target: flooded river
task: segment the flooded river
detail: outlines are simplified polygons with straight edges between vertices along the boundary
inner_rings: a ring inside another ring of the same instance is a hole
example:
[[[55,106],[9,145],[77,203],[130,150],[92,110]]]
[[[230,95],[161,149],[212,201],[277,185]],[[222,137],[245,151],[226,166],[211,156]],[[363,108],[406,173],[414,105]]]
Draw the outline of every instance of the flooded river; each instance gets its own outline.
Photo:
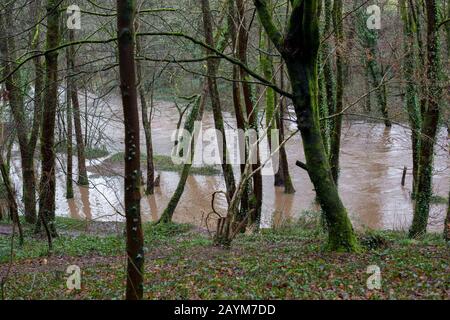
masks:
[[[391,229],[407,229],[412,219],[411,182],[411,149],[408,129],[395,124],[389,131],[381,124],[353,121],[344,123],[341,158],[340,193],[356,228]],[[57,215],[74,217],[79,219],[116,221],[123,219],[123,179],[117,173],[105,176],[99,175],[96,169],[106,158],[89,161],[90,188],[75,187],[75,200],[65,200],[65,176],[62,168],[66,162],[63,155],[58,154],[57,193]],[[295,160],[304,160],[300,136],[296,135],[287,144],[287,151],[291,174],[296,193],[292,195],[285,195],[282,188],[273,187],[273,177],[264,176],[262,228],[298,218],[304,211],[315,207],[313,187],[305,171],[295,166]],[[222,176],[210,176],[192,175],[188,178],[185,191],[173,217],[175,221],[204,226],[203,215],[210,211],[211,194],[215,191],[225,189]],[[152,131],[155,154],[169,155],[173,144],[171,137],[178,119],[178,113],[173,105],[166,103],[161,103],[156,106]],[[144,221],[155,221],[163,211],[178,183],[179,174],[175,172],[160,172],[161,182],[154,195],[142,198],[142,214]],[[118,100],[111,100],[100,114],[104,122],[99,126],[111,155],[123,150],[123,130],[121,108]],[[435,194],[444,197],[448,195],[450,177],[447,134],[446,130],[440,130],[436,153],[433,185]],[[431,210],[429,230],[434,231],[442,230],[446,204],[434,204]],[[20,162],[15,156],[12,169],[15,174],[15,187],[21,191]],[[202,129],[213,128],[213,120],[211,112],[205,112]],[[409,167],[405,187],[400,186],[403,166]],[[225,114],[226,127],[233,128],[235,123],[230,114]],[[225,199],[218,199],[216,206],[225,211]],[[142,132],[141,149],[145,153],[144,137]],[[294,124],[290,130],[295,129]],[[74,163],[76,168],[76,157]]]

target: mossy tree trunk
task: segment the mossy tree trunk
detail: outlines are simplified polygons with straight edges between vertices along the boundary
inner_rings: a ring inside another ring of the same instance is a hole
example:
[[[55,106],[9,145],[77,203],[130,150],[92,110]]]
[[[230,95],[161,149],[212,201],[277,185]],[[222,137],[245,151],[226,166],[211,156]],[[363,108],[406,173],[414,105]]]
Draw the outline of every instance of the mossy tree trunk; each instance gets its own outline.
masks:
[[[411,237],[416,237],[426,233],[427,228],[432,190],[433,162],[435,140],[438,129],[440,110],[440,101],[442,91],[440,81],[440,58],[439,41],[438,18],[438,10],[436,0],[425,0],[425,7],[427,22],[427,57],[426,61],[427,75],[427,107],[423,114],[420,144],[418,177],[415,201],[414,215],[412,225],[409,233]]]
[[[296,192],[292,182],[289,169],[289,165],[286,151],[285,144],[283,144],[280,149],[280,168],[283,172],[284,192],[287,194],[292,194]],[[285,112],[287,108],[287,105],[285,97],[281,97],[280,102],[280,113],[278,126],[279,128],[279,140],[280,146],[285,138],[285,133],[284,118]],[[280,88],[284,90],[284,63],[282,60],[280,70]]]
[[[191,167],[192,167],[192,161],[194,157],[195,144],[199,132],[195,132],[195,121],[201,121],[203,114],[209,89],[207,81],[203,84],[202,95],[197,97],[189,114],[184,126],[184,130],[190,133],[189,150],[183,150],[183,156],[186,162],[183,167],[177,187],[174,193],[170,199],[158,222],[159,223],[171,223],[172,221],[173,215],[184,191]]]
[[[406,109],[408,114],[409,124],[411,128],[411,137],[413,157],[413,185],[412,189],[413,193],[416,187],[418,176],[419,159],[418,155],[420,147],[421,115],[418,100],[418,95],[416,83],[414,76],[414,67],[417,66],[417,60],[415,52],[415,35],[414,31],[416,27],[414,17],[413,10],[414,10],[406,0],[400,0],[400,10],[403,23],[403,30],[404,34],[403,45],[404,54],[403,75],[405,82],[405,100]]]
[[[195,121],[201,122],[202,120],[207,98],[209,93],[210,85],[209,78],[204,81],[202,88],[201,96],[196,98],[194,105],[187,118],[184,125],[184,129],[191,134],[192,140],[188,151],[190,159],[194,159],[194,154],[195,148],[194,143],[197,139],[199,133],[194,131],[195,127],[194,128]],[[184,191],[186,182],[192,165],[191,161],[184,164],[177,187],[166,208],[163,212],[158,222],[159,223],[168,223],[172,222],[173,215]],[[217,50],[221,52],[225,49],[228,37],[230,33],[228,32],[223,33],[221,29],[216,31],[217,45]],[[218,65],[213,67],[218,69]]]
[[[272,138],[271,131],[278,129],[279,113],[276,109],[277,102],[275,92],[272,88],[267,87],[265,90],[265,120],[266,130],[268,130],[267,136],[269,147],[269,152],[272,152]],[[274,83],[274,75],[273,58],[271,55],[272,47],[267,37],[267,35],[262,28],[259,34],[260,38],[259,45],[260,50],[259,59],[260,68],[265,78]],[[284,184],[282,170],[279,166],[279,170],[275,173],[274,180],[274,186],[281,186]],[[272,8],[271,1],[268,5]]]
[[[245,133],[246,125],[243,107],[241,100],[240,70],[239,66],[233,64],[232,87],[233,107],[234,107],[237,129]],[[231,41],[231,48],[234,56],[237,60],[238,56],[237,50],[238,45],[237,41],[238,37],[237,33],[240,26],[236,8],[236,1],[230,0],[228,3],[228,15],[227,20]],[[242,222],[249,209],[249,186],[247,185],[242,195],[240,202],[240,211],[237,219]],[[238,137],[239,152],[240,170],[242,176],[245,170],[245,165],[247,158],[247,151],[245,147],[245,138],[240,135]]]
[[[447,210],[446,218],[444,224],[444,233],[443,233],[445,241],[450,241],[450,190],[448,199]]]
[[[446,33],[447,51],[447,60],[450,60],[450,23],[448,22],[447,22],[445,27]],[[450,17],[450,1],[448,0],[446,5],[447,7],[446,14],[446,18],[449,19]]]
[[[328,233],[328,250],[352,252],[358,250],[358,243],[346,210],[341,200],[336,186],[333,180],[327,155],[325,151],[320,128],[318,112],[318,86],[317,61],[320,38],[319,33],[319,8],[317,0],[305,1],[294,1],[287,34],[283,35],[278,31],[273,22],[271,14],[268,10],[266,0],[254,0],[260,20],[274,45],[278,49],[286,63],[291,82],[293,93],[293,102],[297,118],[298,127],[301,132],[308,173],[316,191],[317,198],[326,218]]]
[[[89,184],[86,166],[85,145],[83,137],[81,122],[80,107],[78,95],[78,87],[73,77],[77,73],[75,61],[75,47],[71,45],[70,49],[70,53],[71,81],[71,90],[72,106],[75,129],[75,133],[77,149],[78,161],[78,178],[77,183],[82,186],[86,186]],[[75,41],[75,37],[74,30],[70,28],[69,33],[69,41]]]
[[[333,7],[333,24],[335,36],[336,46],[336,94],[335,107],[333,111],[335,115],[332,122],[330,150],[330,161],[331,171],[335,184],[338,185],[340,151],[341,143],[342,118],[344,87],[344,35],[342,14],[343,6],[343,0],[334,0]]]
[[[142,73],[143,66],[141,61],[137,59],[137,73],[139,88],[139,95],[141,106],[142,120],[146,145],[147,157],[146,156],[147,171],[146,194],[150,195],[154,194],[155,180],[155,169],[153,157],[152,128],[151,121],[152,123],[153,103],[153,99],[154,77],[151,85],[152,95],[150,108],[150,112],[148,111],[148,102],[147,104],[145,85]],[[137,37],[136,42],[137,54],[140,54],[141,50],[141,46],[140,39]]]
[[[365,12],[365,8],[364,6],[359,9],[357,22],[358,26],[357,28],[358,36],[365,51],[365,63],[370,80],[371,86],[372,87],[377,89],[375,93],[378,106],[384,122],[385,126],[389,128],[392,124],[389,118],[389,115],[387,103],[387,94],[386,77],[383,68],[378,61],[378,30],[372,30],[367,28],[366,23],[368,17]]]
[[[22,180],[27,182],[22,184],[24,208],[25,221],[31,224],[36,223],[36,187],[34,163],[34,155],[36,148],[39,134],[41,105],[42,79],[40,60],[35,58],[34,62],[36,79],[35,84],[34,106],[32,122],[28,121],[27,111],[25,107],[23,91],[19,86],[22,81],[20,71],[6,78],[5,85],[10,95],[9,103],[16,129],[19,145],[22,168]],[[4,58],[5,56],[3,73],[5,76],[10,74],[16,62],[16,50],[14,37],[10,35],[2,44],[0,49]],[[10,4],[6,8],[2,23],[9,27],[4,27],[7,34],[14,29],[14,25],[13,14],[14,4]],[[37,49],[38,40],[31,36],[31,48]],[[36,26],[36,28],[35,33],[40,34]],[[32,6],[37,11],[36,4]]]
[[[254,129],[258,138],[258,110],[257,106],[254,102],[252,87],[249,81],[249,77],[246,71],[242,68],[240,68],[240,79],[242,82],[242,89],[247,119],[247,129]],[[238,45],[237,50],[239,60],[245,64],[247,64],[247,52],[249,36],[248,28],[245,15],[246,10],[245,1],[241,0],[236,0],[237,8],[237,12],[239,24],[237,42]],[[258,225],[259,223],[261,213],[263,188],[261,170],[258,170],[254,176],[253,174],[253,190],[249,198],[251,205],[249,206],[252,213],[249,220],[249,223]],[[259,143],[254,151],[256,154],[256,163],[253,164],[253,170],[257,170],[261,166],[259,152]]]
[[[324,120],[320,121],[321,132],[325,150],[328,155],[330,151],[330,124],[332,119],[329,118],[329,114],[333,109],[333,107],[329,108],[328,102],[330,101],[334,106],[333,97],[328,98],[327,93],[328,85],[329,85],[328,81],[332,80],[332,75],[331,62],[330,60],[332,56],[328,39],[330,33],[332,5],[330,1],[319,1],[319,9],[320,17],[324,17],[324,23],[320,25],[321,38],[323,41],[318,52],[319,78],[318,82],[319,88],[318,100],[319,108],[319,118]]]
[[[40,145],[41,145],[41,166],[42,170],[40,184],[39,214],[41,218],[38,221],[37,227],[39,230],[40,222],[42,219],[50,231],[52,237],[57,236],[56,230],[54,222],[55,218],[55,189],[56,185],[55,176],[55,157],[54,142],[56,115],[58,100],[58,51],[53,51],[45,54],[46,65],[45,70],[45,87],[44,106],[42,118],[42,129]],[[58,46],[60,41],[60,21],[60,1],[54,0],[47,0],[47,23],[46,50],[52,49]]]
[[[142,299],[143,295],[144,249],[143,233],[141,220],[140,199],[141,201],[140,182],[141,178],[140,163],[140,125],[137,101],[136,66],[135,65],[135,33],[134,28],[135,4],[135,0],[117,0],[117,15],[118,47],[120,82],[120,86],[122,99],[125,130],[125,174],[124,187],[125,191],[124,198],[125,205],[126,227],[127,273],[126,296],[126,300],[135,300]]]
[[[73,132],[72,109],[70,91],[71,93],[71,82],[69,70],[70,70],[70,51],[69,47],[66,51],[66,65],[67,69],[66,90],[65,94],[66,100],[66,120],[67,124],[66,141],[67,160],[66,171],[66,198],[71,200],[74,196],[73,187],[73,135],[72,137]]]
[[[331,114],[335,113],[336,105],[336,94],[335,86],[336,86],[334,73],[333,70],[333,61],[332,57],[333,55],[329,41],[330,40],[325,40],[322,45],[321,49],[322,53],[323,65],[323,76],[325,84],[326,103],[327,105],[327,113]],[[329,37],[333,29],[333,5],[332,0],[325,0],[323,8],[324,10],[324,21],[323,36]],[[328,121],[324,121],[323,127],[329,129],[334,127],[334,119],[332,118]],[[328,139],[330,135],[328,131],[327,137]],[[329,152],[329,148],[326,148],[326,151]]]
[[[18,226],[19,236],[20,240],[20,244],[23,244],[23,235],[22,228],[20,220],[18,213],[18,208],[16,199],[14,189],[9,177],[9,170],[3,159],[3,155],[0,152],[0,176],[6,191],[8,202],[9,211],[10,217],[14,224]]]
[[[414,1],[409,1],[409,5],[413,8],[412,14],[413,14],[415,29],[417,49],[417,54],[418,62],[417,66],[419,77],[419,84],[418,88],[419,94],[419,102],[421,117],[423,120],[423,116],[426,109],[427,101],[427,94],[428,88],[426,73],[426,51],[424,43],[425,38],[424,31],[425,28],[422,27],[424,18],[422,18],[425,14],[424,9],[422,3]]]
[[[218,63],[217,59],[207,59],[207,79],[212,108],[215,127],[218,133],[222,136],[218,138],[219,155],[221,156],[221,164],[226,187],[228,198],[231,199],[236,189],[236,185],[232,166],[228,158],[228,150],[221,105],[219,93],[216,80],[219,63]],[[216,47],[213,35],[213,28],[209,0],[201,0],[205,38],[206,43],[211,47]],[[222,51],[224,49],[218,48]]]

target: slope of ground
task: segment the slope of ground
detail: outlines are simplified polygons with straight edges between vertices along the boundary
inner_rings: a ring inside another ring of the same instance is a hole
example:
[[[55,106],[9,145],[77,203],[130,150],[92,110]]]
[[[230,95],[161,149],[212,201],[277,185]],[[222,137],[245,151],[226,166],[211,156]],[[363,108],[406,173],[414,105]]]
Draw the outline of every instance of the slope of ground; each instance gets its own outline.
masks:
[[[360,236],[364,251],[357,254],[337,254],[323,251],[324,235],[317,226],[301,223],[276,230],[264,231],[260,234],[240,236],[229,249],[215,247],[206,233],[187,225],[174,224],[165,226],[145,225],[145,299],[450,299],[450,246],[434,234],[417,241],[406,240],[405,234],[396,232],[369,232]],[[47,256],[48,251],[45,239],[27,237],[22,248],[15,242],[14,260],[10,263],[11,236],[0,235],[0,276],[7,279],[3,289],[5,299],[122,299],[124,295],[125,267],[123,225],[110,223],[87,223],[58,217],[59,238],[54,240],[52,256]],[[68,290],[66,283],[69,276],[66,272],[68,265],[78,265],[81,270],[81,290]],[[366,273],[370,265],[379,266],[381,273],[381,289],[369,290],[366,284],[372,273]]]

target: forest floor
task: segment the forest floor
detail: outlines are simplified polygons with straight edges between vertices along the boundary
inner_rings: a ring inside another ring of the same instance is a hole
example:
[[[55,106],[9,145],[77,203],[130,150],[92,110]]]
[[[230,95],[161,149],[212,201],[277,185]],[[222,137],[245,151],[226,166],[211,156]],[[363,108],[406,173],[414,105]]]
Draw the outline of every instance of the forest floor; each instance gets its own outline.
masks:
[[[191,226],[178,224],[163,225],[145,224],[145,299],[450,299],[450,244],[446,243],[436,234],[430,234],[419,240],[408,240],[405,233],[389,231],[380,232],[370,231],[360,235],[363,251],[356,254],[334,253],[324,251],[325,236],[317,224],[303,221],[293,225],[273,230],[263,230],[260,234],[240,235],[228,249],[214,246],[207,232]],[[57,218],[57,227],[61,236],[54,240],[52,253],[49,257],[45,237],[27,236],[22,247],[14,239],[13,258],[11,263],[11,235],[7,235],[8,228],[3,225],[4,233],[0,235],[0,278],[6,279],[3,289],[4,299],[122,299],[124,294],[126,258],[122,223],[84,222],[66,218]],[[69,276],[66,272],[69,265],[78,265],[81,270],[81,290],[68,290],[66,283]],[[366,273],[371,265],[379,266],[381,274],[381,289],[368,289],[367,282],[372,273]]]

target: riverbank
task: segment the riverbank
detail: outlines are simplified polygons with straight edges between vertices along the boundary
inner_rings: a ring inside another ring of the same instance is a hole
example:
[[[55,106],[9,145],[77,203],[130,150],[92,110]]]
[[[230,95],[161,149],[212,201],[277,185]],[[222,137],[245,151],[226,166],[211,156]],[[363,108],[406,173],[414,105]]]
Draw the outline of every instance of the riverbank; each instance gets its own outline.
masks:
[[[274,230],[263,230],[260,234],[242,235],[237,238],[230,249],[214,247],[207,232],[186,224],[156,225],[148,223],[144,225],[146,258],[144,297],[148,299],[450,299],[450,246],[442,240],[438,234],[430,234],[419,240],[408,240],[405,233],[385,231],[381,232],[369,231],[359,236],[364,250],[358,254],[329,253],[322,250],[325,236],[316,223],[303,221]],[[125,248],[122,224],[109,222],[87,222],[64,218],[57,218],[57,227],[61,236],[54,240],[52,256],[48,256],[48,249],[45,238],[40,239],[28,235],[22,248],[14,241],[13,261],[10,266],[11,235],[0,234],[0,276],[4,277],[9,270],[4,290],[5,299],[123,299],[125,272]],[[66,270],[69,265],[78,265],[81,270],[81,290],[68,290],[66,286],[67,277]],[[366,280],[372,275],[366,271],[370,265],[379,266],[381,274],[381,289],[368,290]]]

